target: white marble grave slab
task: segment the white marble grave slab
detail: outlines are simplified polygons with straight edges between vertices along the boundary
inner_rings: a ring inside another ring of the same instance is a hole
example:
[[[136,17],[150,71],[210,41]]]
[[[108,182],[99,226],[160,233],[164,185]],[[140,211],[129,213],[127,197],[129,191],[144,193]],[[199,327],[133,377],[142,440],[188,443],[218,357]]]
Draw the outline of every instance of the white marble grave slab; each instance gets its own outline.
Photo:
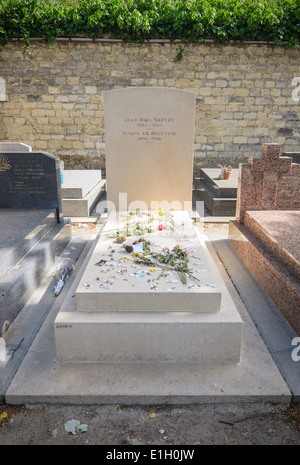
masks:
[[[220,280],[209,255],[203,247],[196,232],[194,225],[187,212],[183,211],[169,212],[157,212],[142,212],[137,215],[125,213],[118,216],[111,214],[98,240],[93,253],[86,267],[75,294],[77,311],[84,312],[139,312],[143,311],[160,312],[216,312],[220,311],[221,299]],[[189,274],[186,274],[186,283],[182,281],[180,276],[174,268],[155,261],[153,254],[157,253],[166,252],[166,248],[171,250],[178,245],[188,251],[188,264]],[[127,252],[125,246],[130,246],[140,239],[144,239],[150,242],[151,254],[146,256],[153,262],[153,266],[136,263],[134,255],[138,250],[132,253]],[[138,224],[142,228],[152,227],[154,232],[140,235],[127,236],[125,243],[118,243],[115,237],[117,230],[122,235],[126,227],[130,234]],[[164,230],[159,230],[161,224]]]
[[[57,360],[63,362],[112,362],[123,363],[132,362],[145,363],[154,362],[161,363],[196,362],[212,364],[229,363],[238,363],[240,359],[243,326],[243,322],[235,305],[205,245],[205,237],[201,236],[196,228],[188,220],[186,230],[177,231],[181,239],[186,238],[193,255],[202,258],[203,266],[210,269],[210,281],[214,280],[216,288],[206,286],[207,278],[201,277],[202,287],[197,289],[189,289],[178,283],[166,283],[168,277],[160,278],[160,289],[144,288],[146,281],[138,275],[125,283],[137,286],[134,292],[116,287],[108,290],[100,289],[94,273],[95,260],[102,259],[102,253],[96,252],[100,245],[111,247],[113,239],[109,237],[108,230],[114,222],[108,221],[107,226],[93,247],[71,288],[54,322]],[[166,241],[166,229],[162,235],[160,231],[149,235],[153,240]],[[220,303],[219,311],[212,311],[212,307],[201,306],[202,301]],[[168,286],[179,286],[180,291],[167,292]],[[114,303],[105,310],[102,302],[109,302],[110,297]],[[87,289],[84,285],[87,278],[91,278],[92,287]],[[89,266],[93,271],[87,276]],[[116,282],[117,287],[121,283],[120,278]],[[91,309],[96,302],[98,307]],[[189,214],[183,212],[185,219]],[[81,304],[80,310],[77,303]],[[140,291],[138,284],[142,287]]]

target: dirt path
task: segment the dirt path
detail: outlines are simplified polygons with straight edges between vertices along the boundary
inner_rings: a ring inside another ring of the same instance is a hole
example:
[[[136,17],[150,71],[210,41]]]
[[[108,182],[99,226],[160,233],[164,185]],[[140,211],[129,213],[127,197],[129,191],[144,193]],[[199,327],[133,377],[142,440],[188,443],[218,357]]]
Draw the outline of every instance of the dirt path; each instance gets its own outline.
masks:
[[[293,406],[281,412],[275,412],[273,408],[269,406],[265,411],[254,412],[245,405],[149,406],[120,406],[116,405],[102,406],[37,406],[30,408],[4,405],[0,407],[0,445],[105,445],[126,446],[157,445],[163,446],[177,445],[181,446],[210,445],[300,445],[300,405]],[[72,434],[65,431],[65,423],[72,419],[79,420],[80,424],[87,424],[87,431]]]

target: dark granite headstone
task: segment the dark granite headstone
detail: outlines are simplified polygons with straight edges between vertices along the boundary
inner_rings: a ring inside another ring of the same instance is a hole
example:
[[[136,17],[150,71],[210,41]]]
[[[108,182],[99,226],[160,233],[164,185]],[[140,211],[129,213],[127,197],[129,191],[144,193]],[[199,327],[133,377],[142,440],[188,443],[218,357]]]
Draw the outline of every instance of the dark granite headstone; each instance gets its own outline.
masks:
[[[290,157],[292,158],[292,162],[295,163],[300,164],[300,152],[286,152],[282,153],[282,156],[286,157]]]
[[[56,157],[45,152],[2,152],[0,155],[0,208],[11,209],[56,209],[57,215],[57,221],[60,222],[62,210],[60,170],[60,160]]]

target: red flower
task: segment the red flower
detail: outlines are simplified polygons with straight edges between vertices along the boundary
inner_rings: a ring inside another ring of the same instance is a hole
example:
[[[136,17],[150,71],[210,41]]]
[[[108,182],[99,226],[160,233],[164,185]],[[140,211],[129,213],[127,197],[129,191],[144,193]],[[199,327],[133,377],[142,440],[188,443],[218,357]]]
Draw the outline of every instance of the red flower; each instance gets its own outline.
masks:
[[[164,227],[161,223],[159,226],[159,230],[161,231],[165,228]]]

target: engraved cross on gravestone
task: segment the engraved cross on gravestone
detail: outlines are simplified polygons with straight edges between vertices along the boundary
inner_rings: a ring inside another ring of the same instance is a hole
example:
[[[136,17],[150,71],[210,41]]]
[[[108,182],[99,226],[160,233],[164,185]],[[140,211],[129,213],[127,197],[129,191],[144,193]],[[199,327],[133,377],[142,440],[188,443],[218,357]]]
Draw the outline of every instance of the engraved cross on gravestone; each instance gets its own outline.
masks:
[[[236,209],[236,218],[239,223],[243,223],[245,211],[256,210],[298,210],[300,203],[299,195],[300,189],[300,164],[292,164],[292,157],[280,157],[281,144],[263,144],[261,158],[250,158],[248,164],[240,164],[239,169],[239,174]]]
[[[261,203],[264,210],[273,209],[276,207],[277,187],[279,177],[290,170],[292,161],[290,157],[280,157],[281,148],[280,144],[263,144],[262,151],[262,157],[259,159],[252,158],[250,168],[252,172],[260,173],[261,172],[263,176],[262,195]]]

